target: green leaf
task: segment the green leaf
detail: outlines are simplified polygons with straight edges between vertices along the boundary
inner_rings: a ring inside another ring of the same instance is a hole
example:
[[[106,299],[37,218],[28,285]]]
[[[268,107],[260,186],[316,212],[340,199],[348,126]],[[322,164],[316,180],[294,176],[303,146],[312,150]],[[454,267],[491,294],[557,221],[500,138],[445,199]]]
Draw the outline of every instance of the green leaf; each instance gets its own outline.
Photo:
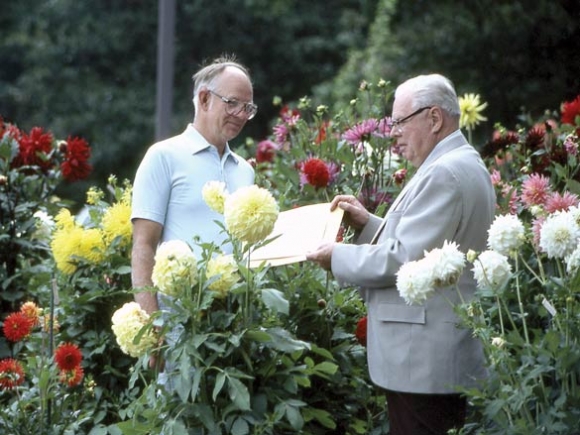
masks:
[[[242,418],[237,418],[232,426],[230,431],[231,435],[246,435],[250,433],[250,429],[248,423]]]
[[[289,314],[289,302],[285,299],[284,295],[281,291],[274,289],[270,288],[268,289],[262,289],[261,293],[263,302],[268,308],[276,312],[284,314]]]
[[[212,394],[212,399],[215,401],[224,384],[226,379],[226,374],[223,372],[221,372],[217,375],[216,380]]]
[[[268,330],[272,338],[272,342],[268,344],[273,348],[279,350],[283,352],[292,352],[302,350],[308,350],[310,347],[309,343],[293,338],[287,330],[280,328],[273,328]]]
[[[330,362],[324,362],[317,364],[314,368],[315,371],[326,374],[331,375],[335,374],[337,372],[338,368],[339,367],[335,364]]]
[[[308,420],[314,419],[320,423],[320,424],[329,429],[336,429],[336,424],[331,415],[328,411],[322,409],[312,408],[304,408],[303,412],[305,420],[310,421]]]
[[[247,388],[242,382],[237,379],[228,376],[228,390],[230,398],[239,409],[241,410],[250,411],[250,397],[249,392]]]

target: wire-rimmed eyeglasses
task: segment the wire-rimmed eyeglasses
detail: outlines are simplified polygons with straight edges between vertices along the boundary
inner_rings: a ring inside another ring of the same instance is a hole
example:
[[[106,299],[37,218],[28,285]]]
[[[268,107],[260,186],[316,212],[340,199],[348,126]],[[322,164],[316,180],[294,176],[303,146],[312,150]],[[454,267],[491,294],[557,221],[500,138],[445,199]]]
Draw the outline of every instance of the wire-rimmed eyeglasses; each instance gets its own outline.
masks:
[[[389,124],[391,130],[400,130],[402,129],[402,125],[407,122],[413,117],[417,115],[425,110],[431,109],[433,106],[427,106],[420,108],[408,115],[400,119],[392,119]]]
[[[226,112],[230,115],[237,116],[243,111],[249,121],[256,115],[258,108],[257,104],[251,103],[247,103],[241,102],[237,100],[228,98],[221,95],[210,89],[209,92],[219,98],[226,106]]]

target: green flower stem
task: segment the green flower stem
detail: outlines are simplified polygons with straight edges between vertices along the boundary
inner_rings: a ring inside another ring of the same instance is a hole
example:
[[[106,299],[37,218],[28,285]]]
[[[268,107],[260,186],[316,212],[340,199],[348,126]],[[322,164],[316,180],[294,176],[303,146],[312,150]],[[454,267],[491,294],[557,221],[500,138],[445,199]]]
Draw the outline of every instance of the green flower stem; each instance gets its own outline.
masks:
[[[518,301],[518,304],[522,318],[522,324],[524,333],[525,341],[528,347],[530,346],[530,342],[529,337],[527,326],[526,315],[523,304],[521,296],[520,284],[519,273],[518,275],[519,269],[519,264],[518,260],[519,256],[516,255],[514,258],[515,259],[516,271],[515,277],[516,283],[516,293]]]
[[[541,261],[541,257],[535,249],[536,257],[538,258],[538,262],[539,274],[530,266],[523,256],[519,253],[515,259],[519,258],[528,271],[539,281],[542,286],[544,286],[546,282],[545,271],[544,273],[543,265]]]

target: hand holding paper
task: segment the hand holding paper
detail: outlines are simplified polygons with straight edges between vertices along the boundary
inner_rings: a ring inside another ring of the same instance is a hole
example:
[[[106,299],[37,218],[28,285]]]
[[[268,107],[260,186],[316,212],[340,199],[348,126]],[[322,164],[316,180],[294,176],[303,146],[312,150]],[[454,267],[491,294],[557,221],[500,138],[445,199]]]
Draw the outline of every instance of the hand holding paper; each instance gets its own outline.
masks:
[[[335,242],[343,215],[343,210],[338,208],[331,212],[329,203],[321,203],[297,208],[280,213],[272,233],[268,238],[278,237],[268,244],[250,253],[250,267],[256,267],[265,262],[272,266],[276,266],[304,261],[306,260],[306,253],[316,249],[324,242]]]

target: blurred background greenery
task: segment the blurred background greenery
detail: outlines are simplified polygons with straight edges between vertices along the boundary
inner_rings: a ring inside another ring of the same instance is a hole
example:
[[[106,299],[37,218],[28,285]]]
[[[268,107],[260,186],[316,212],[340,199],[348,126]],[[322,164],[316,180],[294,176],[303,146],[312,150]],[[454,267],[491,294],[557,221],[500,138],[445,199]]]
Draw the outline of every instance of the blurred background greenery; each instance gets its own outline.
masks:
[[[223,53],[233,53],[252,70],[259,113],[233,145],[238,146],[249,136],[258,141],[265,138],[279,109],[271,104],[275,95],[290,103],[308,94],[317,103],[335,107],[349,103],[362,79],[376,83],[379,77],[394,83],[422,72],[439,72],[453,79],[459,93],[475,92],[490,104],[484,113],[490,121],[478,132],[480,145],[492,131],[494,121],[512,127],[523,112],[537,117],[546,109],[557,110],[562,102],[574,97],[580,92],[580,58],[577,54],[577,42],[580,38],[580,2],[576,0],[418,0],[410,1],[387,0],[176,0],[174,87],[170,134],[180,133],[192,118],[191,75],[203,62]],[[3,3],[0,18],[0,116],[26,130],[38,125],[53,132],[58,139],[77,134],[90,141],[94,170],[89,181],[61,189],[63,195],[82,201],[87,185],[104,185],[110,173],[131,180],[147,147],[155,141],[155,122],[158,2],[133,0],[20,0]]]

